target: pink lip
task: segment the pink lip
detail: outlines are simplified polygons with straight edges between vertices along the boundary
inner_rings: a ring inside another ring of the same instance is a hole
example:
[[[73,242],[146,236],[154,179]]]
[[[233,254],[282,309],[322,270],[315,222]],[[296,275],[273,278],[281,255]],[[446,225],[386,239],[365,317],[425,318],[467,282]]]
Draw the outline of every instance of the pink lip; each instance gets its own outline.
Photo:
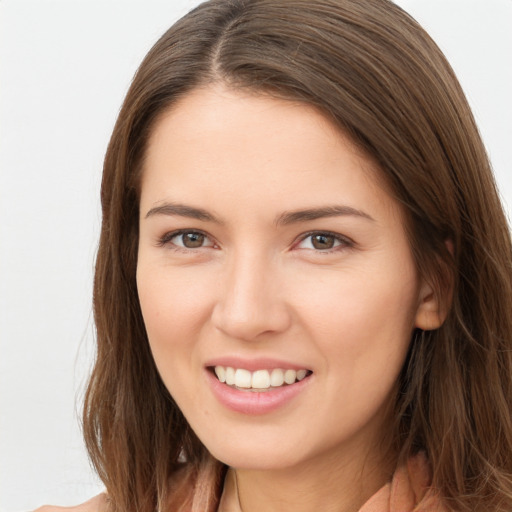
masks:
[[[293,384],[271,389],[268,391],[257,392],[249,391],[241,391],[226,384],[220,382],[217,378],[209,369],[205,371],[210,388],[217,399],[220,403],[229,409],[236,412],[248,415],[261,415],[269,413],[284,406],[291,401],[309,385],[311,376]],[[257,367],[270,369],[269,366],[261,365]],[[242,366],[234,366],[238,368],[249,368]],[[278,368],[284,368],[281,366],[275,366]]]
[[[239,357],[229,356],[209,360],[205,365],[207,367],[212,367],[219,366],[245,369],[252,372],[261,369],[266,369],[270,370],[278,368],[285,370],[290,369],[298,370],[301,369],[308,369],[307,367],[276,359],[270,358],[258,358],[244,359]]]

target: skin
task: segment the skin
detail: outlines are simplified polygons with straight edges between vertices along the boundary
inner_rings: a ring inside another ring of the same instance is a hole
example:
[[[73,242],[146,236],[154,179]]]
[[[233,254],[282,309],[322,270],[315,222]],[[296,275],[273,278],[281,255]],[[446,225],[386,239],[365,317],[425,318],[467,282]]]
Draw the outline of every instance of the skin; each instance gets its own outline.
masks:
[[[149,140],[141,184],[140,233],[137,275],[139,298],[153,355],[162,379],[198,436],[214,456],[237,470],[239,497],[236,489],[233,469],[228,474],[221,511],[283,511],[355,511],[389,479],[395,466],[382,446],[390,400],[415,327],[433,330],[445,319],[431,288],[418,277],[404,228],[403,212],[387,190],[379,168],[363,154],[333,124],[311,106],[243,92],[216,85],[191,92],[160,117]],[[231,411],[217,401],[205,376],[207,362],[215,357],[274,358],[313,371],[302,391],[287,404],[270,413],[254,416]],[[106,510],[105,494],[99,496],[76,508],[42,507],[40,512]],[[177,229],[202,235],[195,247],[183,247],[187,240]],[[316,219],[289,213],[316,209]],[[337,206],[337,215],[317,211]],[[190,208],[203,210],[199,219]]]
[[[193,91],[160,117],[149,140],[141,184],[140,229],[137,280],[140,301],[153,356],[163,380],[197,435],[215,457],[237,470],[239,497],[236,489],[233,469],[228,474],[220,512],[245,511],[355,511],[389,479],[395,466],[382,447],[390,401],[414,328],[435,329],[445,318],[429,285],[418,277],[404,229],[404,214],[386,189],[380,170],[319,112],[307,105],[236,91],[217,85]],[[231,411],[217,401],[205,377],[207,360],[224,356],[276,358],[313,371],[305,387],[292,401],[270,413],[254,416]],[[76,508],[42,507],[40,512],[106,510],[104,493]],[[184,247],[183,233],[175,236],[176,229],[202,234],[196,247]],[[317,208],[315,219],[289,213]],[[341,207],[336,215],[317,212],[328,207]],[[202,218],[192,215],[190,207],[203,210]]]
[[[442,319],[432,290],[417,274],[405,232],[402,210],[383,185],[379,169],[318,111],[306,105],[230,89],[217,85],[190,92],[159,119],[150,138],[143,172],[140,207],[140,235],[137,280],[140,301],[151,349],[162,379],[197,435],[215,457],[236,469],[244,512],[259,510],[356,510],[391,477],[393,464],[385,461],[380,441],[386,428],[386,411],[415,326],[427,329],[438,327]],[[223,356],[277,358],[313,371],[306,386],[291,402],[270,413],[253,417],[229,410],[215,398],[205,376],[207,360]],[[350,213],[279,222],[287,212],[335,206],[350,207]],[[213,218],[198,218],[165,206],[171,204],[203,209]],[[317,249],[310,234],[326,234],[332,249]],[[198,247],[184,247],[188,240],[177,229],[200,234]]]

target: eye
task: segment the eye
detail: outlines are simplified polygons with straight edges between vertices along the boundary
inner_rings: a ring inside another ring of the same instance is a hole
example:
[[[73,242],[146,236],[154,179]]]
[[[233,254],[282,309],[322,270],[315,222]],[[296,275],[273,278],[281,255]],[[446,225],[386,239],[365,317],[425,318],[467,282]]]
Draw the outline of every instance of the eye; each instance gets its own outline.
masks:
[[[166,234],[160,239],[158,244],[162,246],[164,245],[171,244],[178,248],[187,249],[197,249],[207,247],[213,247],[214,243],[206,234],[199,231],[187,230],[181,230]]]
[[[335,250],[338,248],[349,247],[354,244],[348,239],[338,234],[327,232],[315,232],[306,234],[298,244],[296,247],[300,249],[311,249],[317,251],[329,252],[331,250]]]

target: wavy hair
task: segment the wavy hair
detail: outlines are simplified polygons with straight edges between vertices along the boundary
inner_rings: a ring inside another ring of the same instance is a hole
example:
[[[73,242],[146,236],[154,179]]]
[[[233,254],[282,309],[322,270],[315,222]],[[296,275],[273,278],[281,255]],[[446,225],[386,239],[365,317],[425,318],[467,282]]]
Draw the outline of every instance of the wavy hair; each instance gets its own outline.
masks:
[[[512,509],[512,255],[510,234],[484,147],[461,87],[440,49],[414,20],[389,0],[211,0],[194,9],[166,32],[145,57],[125,98],[106,153],[101,192],[103,219],[94,280],[94,310],[97,333],[97,357],[85,397],[83,421],[85,439],[92,462],[106,486],[112,511],[151,512],[172,506],[172,510],[216,510],[225,468],[211,457],[188,425],[160,378],[151,355],[139,305],[136,284],[140,176],[147,141],[158,117],[194,88],[216,82],[314,105],[337,125],[378,164],[392,192],[406,214],[408,236],[418,271],[431,282],[449,310],[444,325],[435,331],[415,332],[397,387],[389,441],[399,462],[421,449],[426,452],[432,468],[434,485],[448,508],[454,511],[503,511]]]

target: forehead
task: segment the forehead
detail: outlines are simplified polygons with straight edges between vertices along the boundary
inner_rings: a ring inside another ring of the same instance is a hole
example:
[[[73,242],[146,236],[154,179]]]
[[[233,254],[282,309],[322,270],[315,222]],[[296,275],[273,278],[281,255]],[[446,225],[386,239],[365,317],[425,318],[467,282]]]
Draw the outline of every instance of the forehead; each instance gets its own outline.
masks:
[[[167,145],[170,141],[170,137],[175,137],[184,142],[193,142],[200,138],[205,144],[210,136],[224,135],[230,151],[234,150],[236,142],[243,143],[244,150],[255,149],[257,143],[263,141],[257,135],[263,135],[267,142],[277,141],[282,145],[284,141],[283,134],[284,128],[288,146],[294,144],[303,144],[306,138],[314,145],[320,136],[323,143],[329,142],[338,146],[342,141],[346,149],[369,163],[372,159],[355,144],[350,142],[348,137],[334,122],[330,120],[315,107],[304,102],[276,97],[263,92],[230,88],[221,84],[196,88],[181,98],[169,108],[161,113],[152,129],[147,150],[150,152],[155,145],[162,144],[162,137]],[[220,139],[216,139],[215,143],[219,143]]]
[[[142,178],[142,204],[167,200],[192,200],[224,206],[223,200],[230,197],[238,198],[238,207],[242,209],[284,207],[291,209],[304,206],[296,203],[332,203],[362,201],[376,205],[383,200],[389,207],[391,198],[383,185],[382,174],[378,166],[355,145],[339,128],[316,109],[306,104],[216,86],[207,88],[196,89],[181,99],[159,118],[154,127],[147,147]]]

